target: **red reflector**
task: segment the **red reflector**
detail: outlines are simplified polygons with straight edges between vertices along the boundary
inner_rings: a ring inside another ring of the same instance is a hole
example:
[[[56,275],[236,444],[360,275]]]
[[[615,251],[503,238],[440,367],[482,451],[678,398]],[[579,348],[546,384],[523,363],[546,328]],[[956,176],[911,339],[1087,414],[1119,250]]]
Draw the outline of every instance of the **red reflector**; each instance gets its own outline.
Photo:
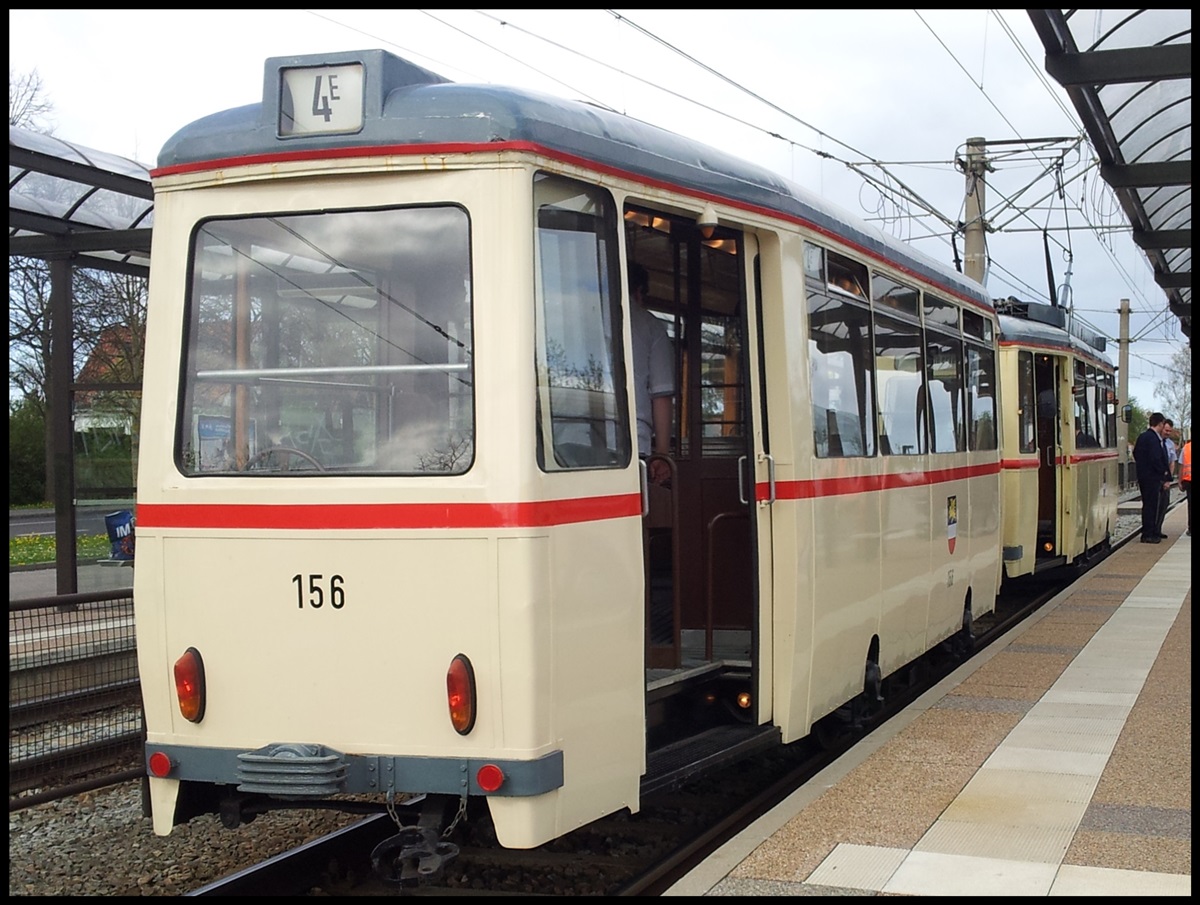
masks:
[[[171,761],[168,755],[162,752],[156,752],[150,756],[148,763],[150,773],[155,776],[161,778],[168,776],[174,766]]]
[[[503,783],[505,777],[501,768],[493,764],[486,764],[478,770],[476,779],[481,789],[486,792],[494,792],[500,788]]]
[[[174,663],[174,679],[181,714],[190,721],[199,722],[203,719],[205,708],[205,683],[203,662],[199,653],[195,648],[190,648]]]
[[[475,683],[473,669],[468,658],[463,654],[458,654],[453,658],[447,673],[447,696],[450,718],[455,731],[462,735],[468,734],[473,728],[475,720]]]

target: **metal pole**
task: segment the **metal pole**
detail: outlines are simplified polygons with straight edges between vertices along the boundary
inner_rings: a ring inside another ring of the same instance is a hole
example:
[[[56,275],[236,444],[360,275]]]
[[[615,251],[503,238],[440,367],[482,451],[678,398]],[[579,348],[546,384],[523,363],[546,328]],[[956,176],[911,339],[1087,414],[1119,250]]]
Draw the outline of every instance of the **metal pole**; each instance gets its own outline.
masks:
[[[966,159],[964,164],[965,180],[964,271],[966,276],[984,285],[986,278],[986,260],[985,239],[986,223],[984,219],[985,203],[985,172],[990,169],[985,156],[986,140],[980,136],[967,139]]]
[[[56,556],[56,588],[58,594],[72,594],[78,591],[76,537],[75,487],[73,453],[73,394],[74,370],[72,261],[65,257],[50,259],[51,291],[51,357],[49,383],[54,489]]]

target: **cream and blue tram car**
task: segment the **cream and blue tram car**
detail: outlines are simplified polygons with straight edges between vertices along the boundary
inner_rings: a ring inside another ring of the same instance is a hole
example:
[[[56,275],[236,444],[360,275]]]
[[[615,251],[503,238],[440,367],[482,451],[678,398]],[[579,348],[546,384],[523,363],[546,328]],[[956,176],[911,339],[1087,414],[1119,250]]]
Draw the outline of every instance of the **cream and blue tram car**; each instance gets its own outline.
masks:
[[[380,50],[268,60],[262,102],[202,119],[178,131],[159,156],[138,496],[137,628],[154,830],[161,835],[196,813],[218,810],[231,826],[267,807],[298,807],[368,795],[387,805],[486,802],[502,845],[530,848],[623,807],[721,757],[800,738],[848,702],[874,701],[888,676],[992,608],[1000,578],[996,315],[980,286],[759,168],[661,130],[592,106],[489,86],[456,85]],[[634,260],[650,272],[649,305],[672,337],[676,375],[669,486],[652,484],[637,454],[625,271]]]
[[[1072,320],[1060,306],[1009,299],[999,301],[1001,382],[1005,386],[1003,469],[1004,573],[1012,579],[1050,568],[1079,563],[1108,548],[1116,523],[1119,494],[1115,369],[1105,354],[1106,339]]]

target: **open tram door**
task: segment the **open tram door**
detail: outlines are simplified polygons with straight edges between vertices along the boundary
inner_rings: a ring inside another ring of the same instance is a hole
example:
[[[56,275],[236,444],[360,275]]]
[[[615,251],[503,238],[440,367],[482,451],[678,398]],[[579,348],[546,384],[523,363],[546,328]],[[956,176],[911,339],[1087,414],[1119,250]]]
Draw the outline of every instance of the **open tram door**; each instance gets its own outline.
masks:
[[[1063,447],[1062,424],[1062,379],[1063,361],[1058,357],[1046,354],[1036,354],[1034,364],[1034,375],[1037,421],[1037,442],[1039,455],[1038,474],[1038,520],[1035,570],[1056,564],[1062,560],[1061,541],[1062,536],[1064,496],[1061,485],[1065,452]]]
[[[669,487],[647,483],[647,511],[645,516],[647,717],[648,747],[654,749],[717,723],[757,727],[760,712],[760,596],[763,577],[770,579],[770,535],[762,536],[764,519],[769,519],[769,502],[757,503],[755,487],[769,487],[773,474],[764,444],[757,345],[760,341],[756,287],[757,247],[753,237],[729,228],[701,229],[693,217],[628,205],[625,215],[628,260],[646,268],[650,277],[646,305],[667,327],[676,361]],[[683,706],[681,690],[689,685],[698,692]]]

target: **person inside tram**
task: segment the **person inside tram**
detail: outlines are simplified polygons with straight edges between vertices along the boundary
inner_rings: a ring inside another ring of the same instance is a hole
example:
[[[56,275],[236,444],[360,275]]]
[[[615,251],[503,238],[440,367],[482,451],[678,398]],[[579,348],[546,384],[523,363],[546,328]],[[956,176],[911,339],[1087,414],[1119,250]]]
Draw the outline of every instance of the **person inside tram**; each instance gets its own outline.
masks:
[[[668,456],[670,451],[675,385],[675,360],[672,342],[662,321],[644,305],[649,291],[649,274],[642,265],[631,261],[629,265],[630,314],[632,329],[633,368],[638,426],[638,454],[647,464],[649,480],[654,484],[665,485],[670,476],[670,465],[656,456]]]

